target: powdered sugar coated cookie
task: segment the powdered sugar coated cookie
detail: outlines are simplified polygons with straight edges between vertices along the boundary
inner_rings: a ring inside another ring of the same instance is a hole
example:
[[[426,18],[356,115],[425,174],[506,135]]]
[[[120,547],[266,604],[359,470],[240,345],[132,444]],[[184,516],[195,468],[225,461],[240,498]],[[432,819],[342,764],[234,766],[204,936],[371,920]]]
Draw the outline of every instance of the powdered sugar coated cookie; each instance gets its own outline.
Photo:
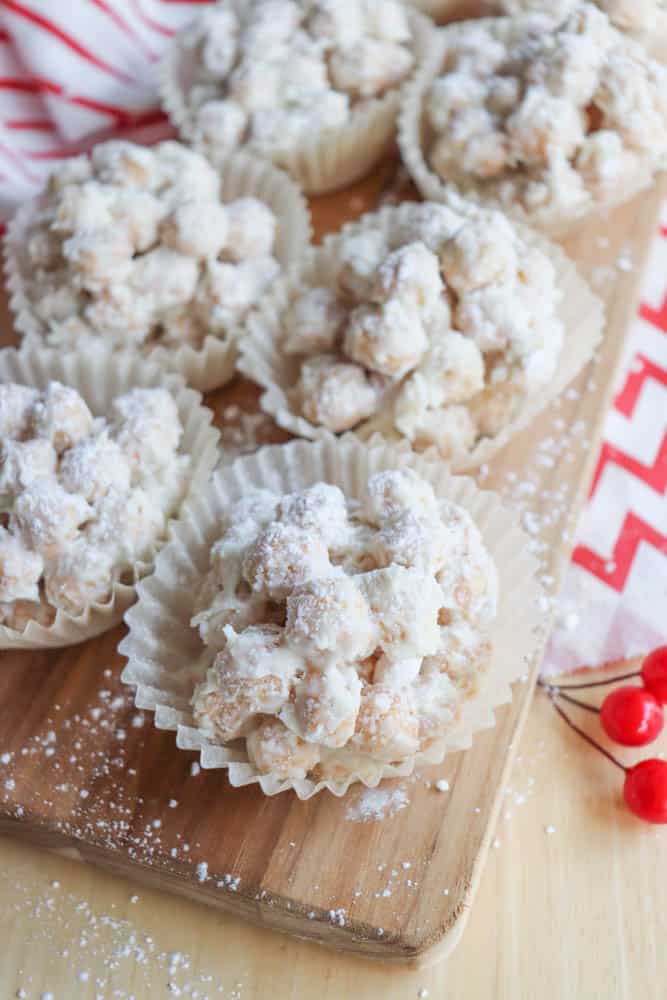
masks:
[[[381,762],[403,762],[433,741],[456,717],[462,701],[481,686],[489,655],[488,630],[496,611],[496,570],[468,513],[437,499],[431,486],[409,468],[372,475],[362,496],[348,499],[339,489],[323,482],[282,497],[265,490],[249,492],[227,511],[221,538],[212,545],[211,568],[202,583],[191,624],[202,637],[204,675],[192,698],[194,719],[201,732],[215,743],[245,738],[249,760],[260,773],[287,780],[356,766],[364,757]]]

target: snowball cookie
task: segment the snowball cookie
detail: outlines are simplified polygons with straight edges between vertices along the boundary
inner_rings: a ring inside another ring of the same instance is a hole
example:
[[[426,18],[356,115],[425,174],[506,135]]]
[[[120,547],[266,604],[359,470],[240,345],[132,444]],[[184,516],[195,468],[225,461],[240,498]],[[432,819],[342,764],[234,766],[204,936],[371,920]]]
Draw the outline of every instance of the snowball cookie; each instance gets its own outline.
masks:
[[[410,75],[416,60],[416,46],[406,8],[396,0],[226,0],[201,11],[175,38],[172,59],[188,66],[187,74],[177,73],[172,81],[167,73],[164,98],[169,108],[171,89],[179,89],[179,129],[215,160],[243,146],[289,169],[301,146],[348,124],[355,110],[397,88]]]
[[[655,28],[658,19],[664,12],[665,8],[661,0],[595,0],[595,4],[606,13],[610,20],[619,30],[634,33],[643,33]],[[558,24],[572,13],[582,0],[501,0],[500,7],[501,12],[510,15],[531,13],[545,17]]]
[[[448,206],[432,203],[401,207],[388,224],[386,214],[365,216],[318,251],[276,322],[276,338],[282,349],[285,393],[292,414],[308,421],[313,434],[322,427],[333,432],[371,428],[406,438],[417,451],[436,446],[443,458],[464,461],[483,438],[495,438],[517,419],[529,398],[549,387],[558,368],[564,333],[558,310],[560,295],[551,258],[499,211],[482,210],[455,198]],[[387,535],[383,541],[395,562],[414,558],[405,553],[399,558],[395,542]],[[303,434],[297,423],[284,425]],[[250,375],[254,365],[249,361],[244,370]],[[422,530],[415,521],[414,538]]]
[[[13,383],[0,385],[0,510],[7,527],[0,526],[0,624],[22,632],[31,620],[49,626],[59,609],[78,617],[92,604],[106,602],[119,575],[153,552],[184,489],[189,459],[177,452],[183,431],[174,399],[166,389],[134,389],[114,400],[110,418],[94,418],[82,397],[72,388],[52,380],[43,392]]]
[[[406,160],[421,187],[431,189],[439,180],[487,204],[495,205],[543,228],[559,231],[591,210],[629,198],[667,164],[667,69],[651,58],[641,44],[616,29],[605,12],[590,3],[576,3],[563,19],[554,24],[540,15],[494,18],[453,26],[443,31],[441,69],[427,85],[421,83],[406,101],[401,141]],[[421,116],[421,149],[414,149],[411,115]]]
[[[98,144],[89,156],[66,161],[51,174],[45,191],[33,204],[22,245],[13,249],[20,264],[23,298],[19,326],[42,337],[50,345],[73,348],[82,337],[102,339],[118,348],[132,348],[147,354],[160,345],[173,352],[185,344],[199,351],[207,336],[230,343],[252,309],[282,273],[275,255],[277,218],[267,204],[253,196],[222,202],[220,174],[202,155],[174,141],[163,142],[151,148],[116,140]]]
[[[266,490],[252,489],[226,512],[220,537],[212,546],[209,572],[202,581],[191,624],[202,638],[207,671],[192,697],[194,721],[204,736],[215,744],[243,739],[249,760],[258,772],[286,780],[318,776],[320,765],[354,769],[362,760],[394,764],[408,759],[440,737],[457,718],[462,702],[481,686],[490,656],[489,630],[496,613],[498,574],[471,516],[459,506],[436,498],[432,486],[409,469],[377,473],[368,479],[362,498],[351,500],[337,487],[322,482],[283,497]]]

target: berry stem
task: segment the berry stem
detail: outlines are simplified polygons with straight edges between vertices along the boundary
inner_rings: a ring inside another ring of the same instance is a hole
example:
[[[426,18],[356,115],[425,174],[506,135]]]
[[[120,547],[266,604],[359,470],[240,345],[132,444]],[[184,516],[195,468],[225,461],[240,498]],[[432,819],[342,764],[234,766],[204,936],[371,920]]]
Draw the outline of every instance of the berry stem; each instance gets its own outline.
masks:
[[[538,685],[548,689],[557,689],[558,691],[577,690],[581,690],[611,685],[617,682],[640,676],[641,671],[634,671],[628,673],[604,680],[579,684],[568,684],[562,685],[558,684],[554,685],[545,680],[538,678]]]
[[[550,688],[550,693],[553,693],[557,697],[574,705],[599,715],[599,708],[571,696],[565,693],[562,693],[558,687]]]
[[[585,740],[588,744],[592,746],[600,752],[619,768],[625,772],[628,770],[621,762],[578,726],[574,723],[560,705],[557,703],[555,694],[549,692],[548,696],[554,708],[569,727]]]

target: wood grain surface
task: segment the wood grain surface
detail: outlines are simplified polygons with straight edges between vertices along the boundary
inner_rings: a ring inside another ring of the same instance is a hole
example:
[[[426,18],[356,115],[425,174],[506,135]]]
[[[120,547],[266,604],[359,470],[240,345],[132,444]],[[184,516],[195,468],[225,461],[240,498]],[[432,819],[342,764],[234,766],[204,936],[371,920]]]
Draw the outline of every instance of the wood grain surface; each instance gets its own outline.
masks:
[[[171,1000],[175,997],[217,1000],[443,1000],[665,1000],[667,911],[662,901],[667,851],[667,833],[634,820],[623,807],[617,771],[562,725],[544,697],[538,694],[532,703],[479,888],[462,941],[446,961],[417,970],[372,961],[271,932],[193,902],[153,890],[17,841],[0,838],[0,997],[39,1000],[49,992],[57,1000]],[[376,854],[376,862],[392,864],[390,835]],[[650,751],[667,752],[667,735]],[[626,760],[636,760],[642,752],[627,752]],[[181,956],[181,964],[174,969],[173,955]]]
[[[355,823],[346,818],[358,791],[341,800],[322,795],[302,804],[289,794],[267,799],[254,788],[232,790],[219,772],[191,774],[192,755],[175,749],[173,735],[152,730],[151,721],[137,714],[118,680],[122,662],[115,650],[123,628],[84,645],[51,653],[2,653],[0,675],[0,752],[4,776],[0,789],[0,829],[51,845],[74,845],[86,860],[198,899],[258,923],[388,960],[431,961],[452,948],[464,928],[501,804],[504,781],[516,749],[532,691],[531,677],[516,687],[513,704],[498,711],[496,728],[479,735],[470,751],[452,756],[441,767],[422,771],[415,779],[398,782],[411,805],[380,823]],[[637,282],[665,183],[607,217],[589,222],[563,244],[588,275],[609,267],[612,278],[599,286],[610,316],[604,341],[595,361],[567,394],[495,459],[483,482],[512,496],[513,484],[526,480],[536,483],[528,515],[538,524],[545,573],[555,588],[571,545],[574,520],[582,502],[625,330],[636,305]],[[396,166],[389,164],[369,181],[313,204],[317,234],[330,231],[375,203],[379,191],[392,192]],[[209,399],[219,415],[233,401],[252,411],[257,394],[240,380]],[[632,250],[633,269],[623,272],[613,267],[621,250]],[[447,778],[451,790],[444,795],[431,785],[435,778]]]

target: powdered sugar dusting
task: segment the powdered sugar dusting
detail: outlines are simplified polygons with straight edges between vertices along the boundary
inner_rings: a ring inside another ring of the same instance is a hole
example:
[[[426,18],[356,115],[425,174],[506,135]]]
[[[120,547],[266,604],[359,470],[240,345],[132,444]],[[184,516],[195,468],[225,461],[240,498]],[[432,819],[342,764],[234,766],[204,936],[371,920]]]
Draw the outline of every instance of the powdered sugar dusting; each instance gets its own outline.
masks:
[[[468,676],[483,676],[490,649],[486,634],[496,608],[496,569],[470,516],[464,509],[437,497],[430,483],[408,468],[371,474],[361,495],[347,498],[338,487],[321,481],[302,491],[280,495],[267,490],[249,490],[223,513],[221,536],[211,546],[209,569],[194,603],[192,622],[208,650],[206,676],[196,685],[192,699],[194,722],[208,740],[220,744],[245,737],[248,759],[257,772],[283,781],[315,774],[322,779],[358,771],[357,755],[367,762],[403,761],[444,733],[454,717],[455,706],[468,696]]]
[[[346,820],[354,822],[373,822],[385,820],[408,806],[410,802],[404,786],[392,787],[366,788],[355,800],[351,802],[346,811]]]
[[[61,989],[53,991],[47,979],[46,989],[38,989],[42,974],[28,967],[18,970],[19,981],[11,995],[19,999],[60,1000],[64,997],[94,997],[98,1000],[133,1000],[139,996],[163,997],[180,996],[196,1000],[211,1000],[215,997],[224,997],[228,1000],[243,1000],[243,984],[237,981],[222,981],[191,955],[183,951],[174,951],[157,940],[144,927],[121,916],[122,903],[110,902],[105,911],[100,911],[86,899],[73,892],[53,891],[56,883],[41,891],[3,873],[0,884],[5,910],[21,923],[30,917],[30,943],[40,951],[40,969],[59,968],[58,979]],[[136,993],[118,987],[119,981],[133,984]],[[68,980],[65,993],[61,991],[64,978]]]

